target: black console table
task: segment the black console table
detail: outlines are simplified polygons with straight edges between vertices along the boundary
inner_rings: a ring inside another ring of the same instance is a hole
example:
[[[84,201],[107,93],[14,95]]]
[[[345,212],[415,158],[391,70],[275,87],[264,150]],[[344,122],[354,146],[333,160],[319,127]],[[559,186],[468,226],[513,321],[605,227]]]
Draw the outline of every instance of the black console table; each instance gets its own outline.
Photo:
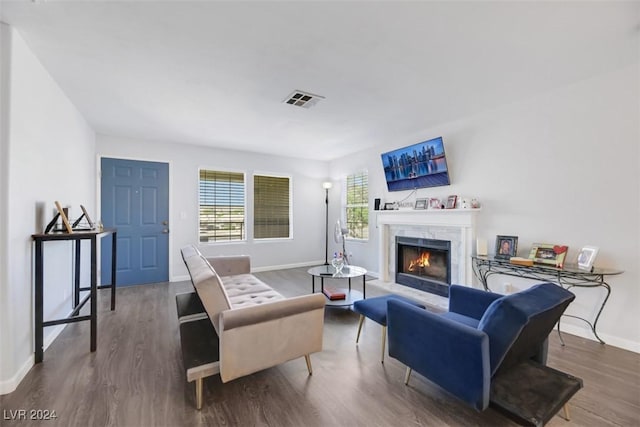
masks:
[[[586,322],[591,328],[594,335],[602,345],[606,343],[597,335],[597,323],[611,292],[611,286],[604,280],[606,276],[618,275],[624,272],[619,270],[600,268],[594,268],[590,271],[581,269],[576,265],[566,265],[562,268],[536,264],[532,266],[513,264],[508,260],[482,256],[472,256],[472,265],[474,273],[482,284],[485,290],[490,291],[487,281],[489,276],[496,274],[512,276],[549,282],[553,282],[567,289],[574,287],[602,287],[606,289],[606,295],[601,304],[593,322],[578,316],[565,314],[565,316],[576,318]]]
[[[97,345],[97,289],[111,288],[111,311],[115,310],[116,284],[116,246],[117,234],[116,229],[106,228],[102,230],[82,231],[75,231],[71,233],[63,233],[59,232],[38,234],[32,235],[35,245],[35,290],[34,294],[35,306],[35,364],[43,361],[43,327],[90,320],[90,350],[95,352]],[[74,241],[75,259],[73,306],[73,311],[67,318],[44,321],[43,316],[43,295],[44,279],[43,256],[43,244],[47,241]],[[112,284],[97,286],[97,239],[108,235],[112,235],[111,270]],[[91,245],[91,282],[89,287],[80,287],[81,240],[89,240]],[[90,315],[79,315],[80,310],[90,299]],[[80,291],[91,291],[84,299],[80,300]]]

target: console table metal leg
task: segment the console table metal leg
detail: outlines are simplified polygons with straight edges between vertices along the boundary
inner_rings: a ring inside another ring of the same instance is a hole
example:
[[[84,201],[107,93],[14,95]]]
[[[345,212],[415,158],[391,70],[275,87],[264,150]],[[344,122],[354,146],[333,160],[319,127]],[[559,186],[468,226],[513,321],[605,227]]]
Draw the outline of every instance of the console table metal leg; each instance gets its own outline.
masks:
[[[557,331],[559,339],[561,343],[561,346],[565,346],[564,340],[563,340],[561,331],[560,326],[560,321],[558,321],[557,326]]]
[[[35,288],[34,292],[35,306],[35,363],[41,363],[43,360],[43,254],[42,241],[36,240],[35,245]]]
[[[75,270],[74,285],[74,293],[73,304],[74,308],[77,307],[80,302],[80,276],[81,254],[81,248],[82,240],[77,240],[73,242],[75,249],[75,265],[74,272]]]
[[[365,275],[363,275],[363,299],[366,299],[366,282]]]
[[[605,341],[600,338],[597,332],[597,323],[611,292],[610,286],[604,281],[600,281],[599,284],[606,289],[607,292],[605,297],[599,308],[598,312],[595,317],[593,323],[586,319],[582,317],[574,315],[568,314],[563,314],[563,316],[575,318],[583,321],[588,324],[591,329],[593,334],[598,341],[602,344],[606,344]],[[569,284],[567,287],[568,290],[573,287],[585,287],[578,284]]]
[[[605,343],[598,335],[596,331],[596,329],[597,323],[606,303],[608,300],[611,292],[611,288],[610,287],[607,283],[602,280],[601,285],[605,288],[607,292],[593,323],[592,328],[593,333],[598,340],[599,340],[601,344],[605,344]]]
[[[485,291],[491,291],[488,285],[488,277],[491,272],[491,266],[489,265],[487,266],[483,264],[482,265],[477,263],[472,263],[472,268],[475,275],[483,286]]]
[[[116,306],[116,272],[117,268],[116,264],[117,256],[117,231],[112,233],[111,258],[111,311],[114,311]]]
[[[90,307],[90,351],[96,351],[97,345],[97,272],[97,240],[94,235],[91,239],[91,288],[90,292],[91,296]]]

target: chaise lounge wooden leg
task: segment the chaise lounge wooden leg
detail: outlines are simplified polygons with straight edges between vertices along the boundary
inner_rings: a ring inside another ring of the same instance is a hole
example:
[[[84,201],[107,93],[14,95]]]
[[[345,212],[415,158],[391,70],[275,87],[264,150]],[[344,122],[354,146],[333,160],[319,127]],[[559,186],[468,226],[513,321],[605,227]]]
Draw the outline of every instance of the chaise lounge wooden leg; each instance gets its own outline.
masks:
[[[309,375],[313,375],[311,362],[310,358],[310,355],[304,355],[307,366],[309,374]]]
[[[361,330],[365,317],[364,315],[360,315],[359,321],[357,334],[356,343],[358,343]]]
[[[570,421],[570,412],[568,403],[566,403],[563,407],[564,417],[566,421]]]
[[[196,406],[199,411],[202,408],[203,394],[203,380],[202,378],[198,378],[195,382],[196,392]]]
[[[409,380],[412,370],[412,369],[408,367],[406,368],[405,379],[405,385],[408,385]]]
[[[384,326],[382,328],[382,336],[381,355],[381,363],[384,363],[385,350],[386,336],[387,328],[388,327]]]

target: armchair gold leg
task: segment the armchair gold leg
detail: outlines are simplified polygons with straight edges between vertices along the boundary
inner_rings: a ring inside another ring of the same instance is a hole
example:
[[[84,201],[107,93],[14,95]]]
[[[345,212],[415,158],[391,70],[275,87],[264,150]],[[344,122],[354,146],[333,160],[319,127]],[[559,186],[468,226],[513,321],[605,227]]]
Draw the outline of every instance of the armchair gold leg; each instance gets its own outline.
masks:
[[[196,406],[199,411],[202,408],[203,394],[203,379],[199,377],[196,381],[195,385],[196,389]]]
[[[357,334],[356,343],[358,343],[361,330],[365,317],[364,315],[360,315],[359,321]]]
[[[313,374],[312,369],[311,361],[310,359],[310,355],[304,355],[307,366],[307,368],[310,376],[311,375]]]
[[[409,380],[412,370],[412,369],[408,367],[406,368],[405,379],[405,385],[408,385]]]
[[[563,407],[564,417],[566,421],[570,421],[570,412],[568,403],[566,403]]]
[[[385,350],[386,336],[386,332],[387,328],[388,327],[384,326],[382,328],[382,344],[381,359],[381,363],[384,363]]]

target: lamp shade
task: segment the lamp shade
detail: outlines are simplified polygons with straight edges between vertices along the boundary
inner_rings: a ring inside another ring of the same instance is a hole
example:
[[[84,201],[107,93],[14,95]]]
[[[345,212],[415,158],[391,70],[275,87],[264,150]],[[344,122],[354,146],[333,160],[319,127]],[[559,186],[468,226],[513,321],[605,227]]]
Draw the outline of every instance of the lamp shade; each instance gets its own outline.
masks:
[[[330,182],[323,182],[322,187],[326,190],[332,188],[332,183]]]

